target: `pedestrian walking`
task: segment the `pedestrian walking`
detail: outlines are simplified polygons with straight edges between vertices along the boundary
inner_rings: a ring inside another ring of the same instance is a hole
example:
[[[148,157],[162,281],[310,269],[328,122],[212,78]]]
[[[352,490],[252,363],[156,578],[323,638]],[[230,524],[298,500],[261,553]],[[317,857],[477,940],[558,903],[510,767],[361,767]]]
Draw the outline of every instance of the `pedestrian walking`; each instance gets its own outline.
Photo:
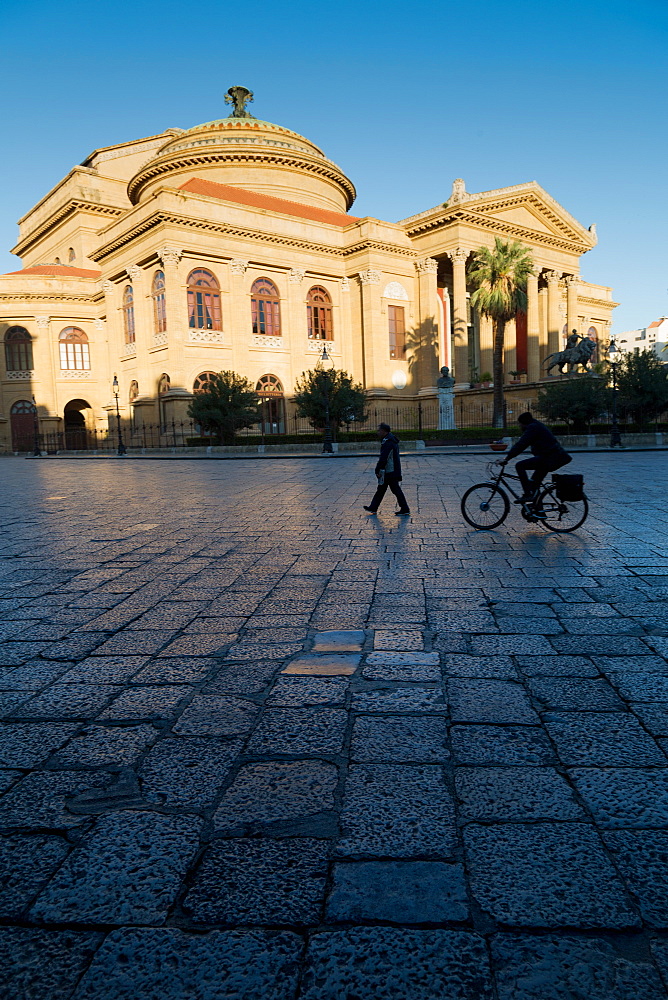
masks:
[[[534,458],[521,461],[515,465],[523,490],[523,496],[514,503],[519,504],[528,502],[533,499],[547,472],[553,472],[572,461],[572,456],[567,453],[546,425],[535,419],[530,412],[524,412],[518,416],[518,422],[523,431],[522,435],[512,447],[500,464],[504,465],[517,455],[530,448]],[[528,469],[534,470],[531,480],[528,475]]]
[[[391,427],[385,423],[380,423],[378,427],[378,435],[381,445],[379,458],[375,468],[375,474],[378,480],[378,486],[370,504],[363,507],[366,511],[375,514],[388,488],[389,488],[396,498],[400,509],[395,512],[396,516],[409,516],[410,512],[407,501],[399,484],[402,480],[402,474],[398,439],[391,431]]]

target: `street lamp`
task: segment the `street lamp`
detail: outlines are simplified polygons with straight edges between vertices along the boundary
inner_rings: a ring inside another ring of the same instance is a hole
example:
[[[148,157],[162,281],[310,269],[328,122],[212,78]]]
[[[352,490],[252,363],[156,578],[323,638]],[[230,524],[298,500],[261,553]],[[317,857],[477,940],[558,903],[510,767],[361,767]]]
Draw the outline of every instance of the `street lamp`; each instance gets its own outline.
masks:
[[[115,399],[116,407],[118,442],[117,454],[121,456],[125,455],[127,450],[123,442],[121,426],[121,422],[119,406],[119,382],[115,373],[113,380],[113,391]]]
[[[325,421],[324,439],[322,453],[333,453],[331,428],[329,404],[329,374],[323,369],[323,374],[326,376],[324,382]],[[325,343],[320,360],[320,364],[323,365],[331,360]]]
[[[613,337],[608,348],[608,358],[612,374],[612,420],[610,444],[611,448],[622,445],[622,441],[617,420],[617,368],[619,363],[618,358],[621,352],[617,347]]]
[[[41,457],[39,426],[39,417],[35,397],[33,394],[32,398],[34,442],[34,449],[33,453],[34,457]]]

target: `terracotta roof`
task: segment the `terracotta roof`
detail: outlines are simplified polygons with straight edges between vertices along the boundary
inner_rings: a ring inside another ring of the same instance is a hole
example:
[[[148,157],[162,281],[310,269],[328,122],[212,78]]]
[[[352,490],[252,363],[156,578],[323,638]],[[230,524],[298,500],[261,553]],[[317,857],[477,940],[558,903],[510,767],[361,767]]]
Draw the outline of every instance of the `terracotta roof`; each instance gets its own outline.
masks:
[[[9,275],[31,275],[54,276],[67,276],[87,278],[100,278],[101,271],[95,270],[71,267],[67,265],[47,264],[49,265],[39,265],[22,269],[22,270],[6,273]]]
[[[655,328],[661,326],[664,321],[664,318],[661,319],[650,323],[648,329]]]
[[[197,178],[193,178],[181,185],[180,189],[203,195],[284,214],[342,227],[358,221],[360,217],[354,217],[343,213],[327,210],[281,198]]]

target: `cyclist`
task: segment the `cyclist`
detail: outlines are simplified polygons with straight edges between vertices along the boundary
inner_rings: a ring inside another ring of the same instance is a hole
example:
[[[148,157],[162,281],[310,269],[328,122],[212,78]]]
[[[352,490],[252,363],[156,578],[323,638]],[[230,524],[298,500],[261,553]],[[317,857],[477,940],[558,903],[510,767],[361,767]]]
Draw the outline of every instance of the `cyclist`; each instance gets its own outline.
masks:
[[[516,468],[523,490],[523,495],[514,504],[524,504],[532,501],[546,474],[555,471],[572,461],[572,456],[566,452],[546,425],[535,419],[530,412],[523,412],[517,419],[523,432],[520,438],[512,447],[500,464],[504,467],[509,460],[530,448],[534,457],[517,463]],[[530,480],[527,472],[534,469],[532,478]]]

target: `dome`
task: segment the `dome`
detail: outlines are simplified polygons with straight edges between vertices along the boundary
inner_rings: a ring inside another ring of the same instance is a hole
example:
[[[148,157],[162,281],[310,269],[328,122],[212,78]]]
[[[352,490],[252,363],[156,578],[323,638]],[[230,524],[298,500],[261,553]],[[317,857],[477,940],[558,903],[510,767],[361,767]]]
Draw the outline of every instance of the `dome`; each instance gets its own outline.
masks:
[[[198,125],[175,136],[165,143],[131,180],[128,187],[129,199],[136,204],[151,196],[157,188],[166,184],[179,187],[191,178],[200,178],[339,212],[346,212],[355,200],[355,188],[339,167],[325,156],[314,143],[288,128],[250,117],[230,117]]]

